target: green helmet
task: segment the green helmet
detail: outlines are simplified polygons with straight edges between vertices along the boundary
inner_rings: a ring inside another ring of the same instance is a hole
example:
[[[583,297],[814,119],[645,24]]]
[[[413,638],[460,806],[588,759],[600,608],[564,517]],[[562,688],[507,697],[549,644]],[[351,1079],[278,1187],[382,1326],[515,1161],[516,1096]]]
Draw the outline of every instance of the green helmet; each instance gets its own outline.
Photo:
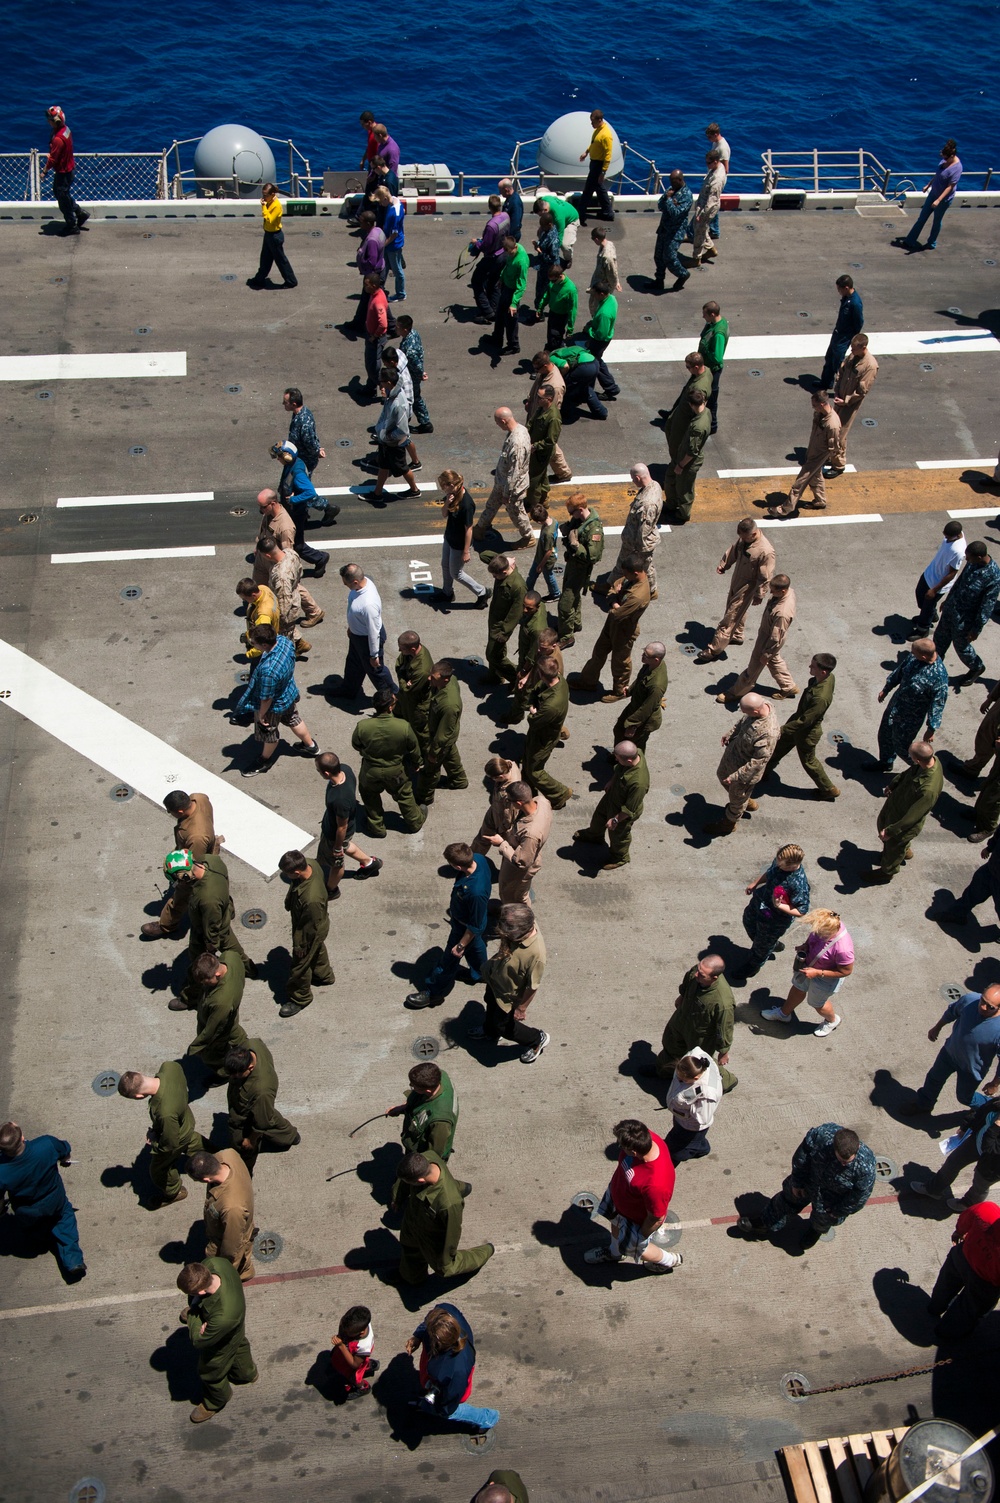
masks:
[[[172,851],[164,858],[164,872],[167,877],[172,879],[192,871],[195,863],[189,851],[181,849]]]

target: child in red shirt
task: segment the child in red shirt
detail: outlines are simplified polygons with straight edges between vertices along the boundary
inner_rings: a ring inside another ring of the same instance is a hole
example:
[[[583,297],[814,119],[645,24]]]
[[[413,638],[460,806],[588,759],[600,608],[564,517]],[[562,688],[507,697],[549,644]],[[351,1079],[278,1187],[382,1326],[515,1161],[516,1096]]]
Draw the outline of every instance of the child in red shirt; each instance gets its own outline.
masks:
[[[366,1379],[368,1374],[374,1375],[381,1364],[371,1357],[374,1341],[370,1310],[363,1306],[350,1307],[341,1318],[337,1334],[332,1337],[331,1363],[335,1371],[344,1381],[346,1398],[355,1398],[370,1392],[370,1384]]]

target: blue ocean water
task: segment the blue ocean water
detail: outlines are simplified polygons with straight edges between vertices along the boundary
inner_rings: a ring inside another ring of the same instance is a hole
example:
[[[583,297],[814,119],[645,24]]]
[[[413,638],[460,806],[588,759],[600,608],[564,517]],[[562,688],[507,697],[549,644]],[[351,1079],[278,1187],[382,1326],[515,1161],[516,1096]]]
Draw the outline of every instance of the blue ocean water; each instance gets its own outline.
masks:
[[[362,152],[357,116],[367,106],[389,125],[406,161],[445,161],[453,171],[493,172],[506,165],[515,140],[537,137],[558,114],[599,104],[622,138],[664,167],[698,164],[704,123],[718,119],[734,151],[733,170],[754,170],[764,148],[870,149],[888,166],[922,173],[934,165],[942,138],[954,135],[967,170],[1000,165],[994,88],[1000,62],[1000,3],[979,0],[941,8],[918,0],[716,0],[710,5],[665,5],[654,0],[562,0],[558,3],[486,5],[480,0],[399,0],[381,7],[324,0],[175,1],[154,12],[99,0],[62,0],[56,9],[10,0],[4,8],[6,102],[0,127],[0,151],[19,151],[46,142],[44,107],[56,101],[67,110],[79,150],[155,150],[230,119],[296,143],[315,169],[355,167]]]

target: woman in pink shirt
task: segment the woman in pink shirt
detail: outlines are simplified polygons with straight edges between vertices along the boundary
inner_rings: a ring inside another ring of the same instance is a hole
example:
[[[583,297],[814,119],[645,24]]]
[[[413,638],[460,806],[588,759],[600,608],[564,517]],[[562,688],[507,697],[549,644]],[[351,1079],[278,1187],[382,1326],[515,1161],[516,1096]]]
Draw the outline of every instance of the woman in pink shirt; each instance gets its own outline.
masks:
[[[854,968],[854,951],[852,939],[837,913],[827,909],[815,909],[805,915],[801,922],[811,930],[808,938],[795,950],[795,968],[789,993],[783,1005],[763,1009],[761,1016],[767,1021],[791,1024],[797,1005],[806,1000],[820,1015],[821,1023],[813,1030],[816,1037],[826,1037],[840,1025],[842,1018],[835,1010],[832,999]]]

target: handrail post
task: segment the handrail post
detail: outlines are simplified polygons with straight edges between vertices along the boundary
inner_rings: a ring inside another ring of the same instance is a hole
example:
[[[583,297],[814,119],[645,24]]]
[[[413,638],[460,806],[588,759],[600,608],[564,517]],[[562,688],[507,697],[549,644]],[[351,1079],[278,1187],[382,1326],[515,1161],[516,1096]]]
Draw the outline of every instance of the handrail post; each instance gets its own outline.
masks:
[[[864,191],[865,187],[865,178],[864,155],[863,148],[859,148],[858,153],[859,185],[859,191]]]
[[[459,176],[459,192],[458,196],[461,198],[464,197],[465,179],[465,175],[463,171],[460,171]]]
[[[891,176],[891,169],[886,168],[884,172],[881,191],[884,198],[887,195]]]
[[[38,167],[38,148],[31,148],[29,159],[28,186],[28,196],[30,201],[35,202],[40,201],[40,183]]]
[[[818,149],[814,147],[813,152],[814,180],[814,192],[819,193],[819,170]]]
[[[983,191],[986,191],[989,187],[994,171],[995,170],[991,167],[986,171],[985,178],[983,187]]]

